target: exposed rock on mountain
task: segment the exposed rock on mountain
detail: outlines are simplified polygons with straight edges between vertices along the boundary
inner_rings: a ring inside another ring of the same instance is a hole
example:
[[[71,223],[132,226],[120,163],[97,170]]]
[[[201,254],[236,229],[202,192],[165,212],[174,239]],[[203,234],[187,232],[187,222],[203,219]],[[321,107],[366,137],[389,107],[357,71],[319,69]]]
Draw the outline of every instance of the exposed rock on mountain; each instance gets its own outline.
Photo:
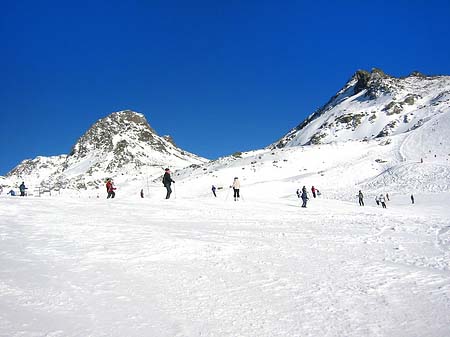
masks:
[[[403,133],[419,127],[432,116],[450,110],[450,76],[426,76],[418,72],[414,72],[405,78],[398,78],[385,74],[381,69],[373,69],[370,73],[363,70],[358,70],[338,93],[334,96],[321,108],[312,114],[278,141],[270,146],[270,148],[279,148],[290,146],[327,143],[352,139],[365,140]]]
[[[142,114],[127,110],[114,113],[96,122],[74,145],[69,155],[65,155],[50,157],[40,157],[30,160],[25,160],[6,175],[7,179],[14,179],[32,181],[34,185],[50,186],[48,188],[69,188],[80,189],[95,188],[102,184],[106,177],[125,176],[130,177],[142,175],[149,176],[160,173],[162,167],[169,166],[175,169],[202,163],[208,160],[182,150],[175,146],[171,137],[159,137]]]

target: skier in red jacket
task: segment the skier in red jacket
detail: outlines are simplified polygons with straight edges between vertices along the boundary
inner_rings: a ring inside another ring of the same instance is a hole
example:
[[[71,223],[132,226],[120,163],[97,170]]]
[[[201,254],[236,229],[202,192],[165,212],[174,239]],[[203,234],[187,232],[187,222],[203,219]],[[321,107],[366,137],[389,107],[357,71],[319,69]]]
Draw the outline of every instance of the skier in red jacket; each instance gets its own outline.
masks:
[[[116,190],[111,179],[107,179],[106,186],[107,191],[108,195],[107,194],[107,199],[116,197],[115,196],[115,194],[114,190]]]

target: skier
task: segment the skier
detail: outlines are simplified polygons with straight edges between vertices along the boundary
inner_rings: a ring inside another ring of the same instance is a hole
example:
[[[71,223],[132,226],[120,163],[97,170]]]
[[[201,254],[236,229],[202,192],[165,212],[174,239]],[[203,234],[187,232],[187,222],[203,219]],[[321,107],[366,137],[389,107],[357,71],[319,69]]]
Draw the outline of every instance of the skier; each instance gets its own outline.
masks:
[[[25,191],[27,188],[24,183],[23,181],[19,187],[20,195],[21,196],[25,196]]]
[[[174,184],[175,182],[171,177],[169,168],[166,168],[165,171],[162,182],[165,187],[167,191],[166,195],[166,199],[169,199],[172,192],[171,185],[172,181]]]
[[[378,196],[376,196],[375,199],[376,204],[379,205],[380,205],[380,202]]]
[[[114,190],[116,190],[116,188],[114,186],[113,181],[109,178],[108,178],[106,183],[107,195],[107,199],[116,197],[115,196],[115,194]]]
[[[410,196],[412,204],[414,204],[415,200],[414,201],[414,197],[412,193],[411,196]]]
[[[7,195],[10,194],[11,196],[15,196],[16,194],[14,190],[10,190],[7,194]]]
[[[390,201],[389,196],[388,192],[387,194],[386,192],[386,197],[387,201]]]
[[[0,186],[0,196],[3,192],[3,188],[4,187]]]
[[[144,198],[144,191],[145,190],[141,189],[140,194],[141,198]]]
[[[386,200],[383,194],[381,194],[379,198],[381,204],[383,208],[386,208]]]
[[[214,196],[215,197],[217,197],[216,192],[216,188],[213,184],[211,189]]]
[[[303,202],[301,207],[306,208],[307,206],[307,200],[309,200],[307,193],[306,188],[304,185],[302,188],[301,198]]]
[[[313,197],[316,198],[316,190],[314,186],[313,185],[311,189]]]
[[[237,201],[239,200],[240,196],[240,183],[238,179],[238,177],[235,177],[231,186],[230,185],[230,189],[232,186],[234,193],[234,200]]]
[[[363,192],[362,194],[361,190],[359,190],[358,197],[359,201],[359,205],[362,206],[364,206],[363,196]]]
[[[297,189],[296,192],[298,198],[301,198],[301,194],[300,189]]]

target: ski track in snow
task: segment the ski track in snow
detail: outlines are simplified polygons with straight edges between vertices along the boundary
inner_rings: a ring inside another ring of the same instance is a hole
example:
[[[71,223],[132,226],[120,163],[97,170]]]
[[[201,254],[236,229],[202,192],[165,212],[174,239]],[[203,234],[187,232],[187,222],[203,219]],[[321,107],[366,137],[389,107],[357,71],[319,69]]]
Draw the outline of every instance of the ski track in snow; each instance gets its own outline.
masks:
[[[266,202],[210,200],[122,200],[47,198],[0,198],[0,225],[0,336],[339,336],[450,336],[450,214],[439,210],[427,215],[423,208],[393,202],[387,210],[373,207],[359,207],[351,203],[322,199],[311,200],[308,209],[300,209],[298,199]]]

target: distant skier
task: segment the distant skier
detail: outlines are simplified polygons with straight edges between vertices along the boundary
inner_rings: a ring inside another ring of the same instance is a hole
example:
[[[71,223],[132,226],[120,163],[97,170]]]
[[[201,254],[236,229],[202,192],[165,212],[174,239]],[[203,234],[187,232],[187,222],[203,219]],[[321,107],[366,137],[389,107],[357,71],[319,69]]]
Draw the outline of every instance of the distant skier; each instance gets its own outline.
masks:
[[[116,188],[114,186],[113,181],[109,178],[108,178],[106,183],[107,195],[107,199],[111,198],[115,198],[115,192]]]
[[[378,196],[376,196],[375,199],[376,204],[379,205],[380,205],[380,201]]]
[[[140,197],[143,198],[144,198],[144,191],[142,188],[140,192]]]
[[[388,192],[387,194],[386,192],[386,197],[387,201],[390,201],[389,196]]]
[[[171,173],[168,167],[167,169],[166,167],[162,182],[165,187],[167,192],[166,195],[166,199],[169,199],[172,192],[171,185],[171,183],[175,183],[175,182],[171,177]]]
[[[386,208],[386,200],[383,194],[382,193],[379,197],[379,200],[383,208]]]
[[[303,202],[301,207],[306,208],[307,206],[307,202],[309,199],[307,193],[306,188],[307,187],[303,186],[302,191],[301,198]]]
[[[10,194],[12,196],[16,196],[16,194],[14,190],[10,190],[7,194],[7,195]]]
[[[315,199],[316,197],[316,190],[314,186],[312,186],[311,189],[312,194]]]
[[[412,204],[414,204],[415,200],[413,194],[410,195],[412,196],[410,196]]]
[[[363,198],[364,198],[363,194],[361,190],[359,190],[358,195],[359,204],[360,206],[364,206],[364,202]]]
[[[301,198],[301,194],[300,189],[297,189],[296,192],[298,198]]]
[[[215,197],[217,197],[216,192],[216,188],[213,184],[211,189],[214,196]]]
[[[21,196],[25,196],[25,192],[27,188],[24,183],[23,181],[19,187],[20,195]]]
[[[0,196],[3,192],[3,188],[4,187],[0,186]]]
[[[234,199],[235,201],[239,201],[240,195],[240,183],[238,177],[235,177],[231,186],[229,187],[232,187],[234,192]]]

